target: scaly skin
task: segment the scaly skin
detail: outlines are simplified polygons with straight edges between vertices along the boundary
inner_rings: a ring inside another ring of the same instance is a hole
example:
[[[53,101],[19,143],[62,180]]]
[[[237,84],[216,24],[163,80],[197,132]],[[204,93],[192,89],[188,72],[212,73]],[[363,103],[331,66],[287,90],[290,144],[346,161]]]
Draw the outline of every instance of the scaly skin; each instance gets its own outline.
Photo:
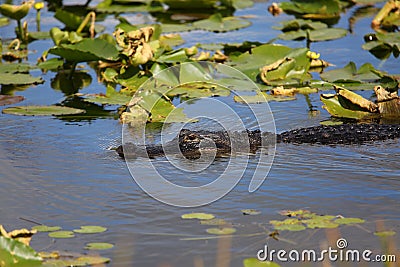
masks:
[[[202,152],[214,151],[217,157],[226,156],[239,152],[244,153],[255,153],[259,147],[275,143],[284,143],[332,145],[343,144],[341,145],[363,144],[369,142],[400,138],[400,125],[376,124],[345,124],[335,126],[318,126],[298,129],[283,132],[275,136],[270,133],[262,133],[258,130],[252,131],[228,133],[223,131],[194,131],[183,129],[177,137],[163,147],[160,145],[148,145],[146,148],[137,146],[133,144],[127,144],[123,147],[119,146],[116,152],[122,157],[130,158],[143,157],[148,157],[153,158],[166,155],[164,153],[178,154],[179,150],[187,159],[196,159],[200,157]]]

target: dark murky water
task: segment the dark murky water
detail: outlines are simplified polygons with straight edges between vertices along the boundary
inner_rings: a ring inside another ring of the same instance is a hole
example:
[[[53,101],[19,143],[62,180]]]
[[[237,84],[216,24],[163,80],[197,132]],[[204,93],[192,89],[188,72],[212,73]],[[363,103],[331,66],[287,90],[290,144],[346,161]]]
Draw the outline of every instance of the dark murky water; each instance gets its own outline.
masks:
[[[276,211],[287,209],[306,208],[318,213],[364,218],[367,222],[362,227],[346,226],[339,228],[341,236],[347,239],[352,249],[370,249],[375,253],[381,253],[382,247],[379,238],[373,235],[377,222],[384,222],[384,227],[397,232],[393,240],[399,248],[400,216],[400,146],[397,140],[366,145],[329,147],[314,145],[278,145],[274,163],[267,179],[259,190],[252,194],[248,193],[249,178],[245,177],[235,189],[221,200],[206,206],[194,209],[175,208],[158,202],[147,196],[133,181],[124,162],[108,149],[121,142],[121,125],[114,119],[103,119],[73,123],[51,118],[19,117],[1,114],[0,119],[0,222],[8,229],[33,226],[20,217],[50,225],[59,225],[66,229],[73,229],[83,225],[100,225],[108,227],[108,231],[103,234],[89,236],[79,235],[73,239],[53,241],[44,234],[39,234],[33,239],[32,246],[38,250],[64,250],[81,252],[86,242],[115,242],[115,248],[100,254],[112,258],[111,266],[202,266],[221,266],[228,261],[228,266],[242,266],[242,260],[247,257],[255,257],[257,252],[266,242],[265,229],[272,230],[267,221],[282,218]],[[338,41],[312,44],[312,49],[321,53],[323,58],[341,68],[351,60],[359,64],[370,62],[381,69],[394,73],[399,69],[400,63],[392,58],[385,62],[380,62],[367,52],[361,49],[363,34],[370,32],[368,18],[356,23],[354,34]],[[224,34],[213,34],[198,32],[182,34],[188,45],[202,41],[206,37],[214,42],[251,40],[266,41],[276,36],[277,32],[269,28],[277,23],[276,19],[266,14],[267,3],[257,3],[254,7],[237,13],[256,15],[251,28]],[[270,104],[276,121],[277,131],[314,125],[329,117],[315,94],[310,96],[311,101],[322,112],[313,118],[308,115],[308,107],[304,97],[299,95],[297,101]],[[199,240],[181,240],[186,238],[207,236],[205,230],[208,226],[180,219],[181,214],[194,211],[209,212],[232,223],[239,230],[234,238]],[[338,231],[309,230],[301,232],[281,233],[280,237],[287,241],[268,240],[268,245],[274,249],[318,249],[327,238],[334,242],[339,235]],[[21,104],[48,104],[57,102],[64,97],[61,93],[50,88],[50,80],[54,74],[49,72],[45,77],[46,83],[19,93],[28,99]],[[39,50],[29,58],[34,62],[41,50],[41,46],[48,47],[49,41],[33,43],[30,48]],[[254,208],[263,212],[257,216],[242,216],[240,209]],[[81,92],[97,92],[102,85],[94,82]],[[348,13],[342,17],[339,26],[347,28]],[[8,37],[10,33],[1,27],[1,36]],[[290,42],[291,47],[305,44]],[[157,164],[162,165],[164,159],[157,159]],[[109,27],[113,28],[114,21],[110,19]],[[372,263],[364,266],[383,266]],[[366,96],[372,95],[369,91],[362,93]]]

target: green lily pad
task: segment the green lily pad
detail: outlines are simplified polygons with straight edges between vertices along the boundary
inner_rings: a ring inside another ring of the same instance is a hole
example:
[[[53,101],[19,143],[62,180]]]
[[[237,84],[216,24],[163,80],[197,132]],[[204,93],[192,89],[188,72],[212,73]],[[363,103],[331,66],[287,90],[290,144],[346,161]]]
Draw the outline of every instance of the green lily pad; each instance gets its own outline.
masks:
[[[20,20],[25,17],[28,13],[31,6],[31,4],[30,2],[26,2],[21,5],[17,5],[3,4],[0,5],[0,13],[6,17],[16,20]]]
[[[85,249],[92,250],[105,250],[110,249],[114,247],[114,245],[110,243],[87,243],[85,247]]]
[[[310,20],[297,19],[295,20],[291,20],[283,23],[283,25],[275,28],[283,31],[283,33],[278,36],[279,39],[288,40],[297,40],[308,39],[310,41],[314,42],[332,40],[341,38],[347,35],[347,30],[342,28],[330,28],[324,23],[318,22],[314,22]]]
[[[215,218],[215,216],[211,214],[205,213],[187,213],[189,214],[184,214],[180,217],[183,219],[193,219],[206,220],[210,220]]]
[[[217,235],[230,235],[236,232],[237,230],[234,228],[229,227],[225,227],[223,228],[209,228],[205,231],[207,231],[207,233]]]
[[[0,235],[0,261],[3,266],[41,266],[42,258],[29,246],[25,245],[25,244],[14,239],[4,237]]]
[[[297,98],[290,96],[279,96],[281,95],[276,96],[268,94],[264,92],[260,92],[255,95],[245,96],[239,96],[235,95],[234,97],[234,101],[236,102],[249,104],[264,103],[270,101],[279,101],[277,102],[294,100]]]
[[[335,223],[342,224],[357,224],[364,223],[365,221],[365,220],[358,218],[339,218],[335,220]]]
[[[152,1],[141,1],[137,0],[130,2],[131,4],[130,3],[126,1],[105,0],[101,2],[95,7],[96,11],[104,13],[119,13],[142,12],[161,12],[165,10],[161,4],[157,5],[151,3],[155,3]]]
[[[34,77],[29,74],[21,73],[12,73],[6,72],[8,73],[0,73],[0,84],[5,85],[23,85],[36,84],[40,84],[44,82],[44,80],[40,77]]]
[[[339,1],[333,0],[322,0],[318,1],[306,0],[292,0],[289,2],[283,2],[279,4],[279,7],[285,12],[289,14],[296,14],[300,15],[304,18],[310,18],[327,19],[339,16],[340,8]]]
[[[360,119],[369,117],[378,116],[378,114],[364,111],[347,109],[342,106],[339,100],[337,95],[333,94],[321,94],[320,97],[321,101],[324,103],[323,108],[327,110],[333,117],[341,118],[345,118]]]
[[[105,257],[95,256],[80,256],[80,257],[73,259],[54,259],[46,260],[45,264],[48,266],[62,267],[65,266],[88,266],[104,264],[110,262],[110,259]]]
[[[268,261],[260,261],[256,258],[247,258],[243,260],[243,266],[246,267],[281,267],[280,265],[274,262]]]
[[[280,230],[297,231],[301,231],[306,229],[307,228],[303,225],[301,220],[295,219],[286,219],[282,221],[272,220],[270,222],[274,227],[275,230]]]
[[[320,125],[331,126],[338,125],[342,125],[343,123],[343,121],[335,120],[336,119],[331,119],[329,120],[325,120],[320,122]]]
[[[32,227],[32,230],[37,230],[39,232],[52,232],[57,231],[61,229],[61,227],[57,226],[38,225]]]
[[[81,228],[79,229],[74,229],[73,231],[77,233],[85,234],[89,234],[105,232],[107,229],[107,228],[100,226],[81,226]]]
[[[307,220],[303,222],[306,223],[308,228],[314,229],[315,228],[336,228],[340,225],[339,224],[334,222],[335,221],[327,220]]]
[[[62,44],[59,46],[52,48],[48,51],[51,54],[57,55],[65,59],[65,60],[78,63],[79,62],[86,62],[102,60],[118,60],[119,53],[116,47],[105,40],[101,39],[85,39],[75,44]]]
[[[6,108],[1,111],[5,114],[19,115],[28,116],[51,116],[72,115],[85,113],[85,110],[61,106],[57,106],[53,105],[55,106],[22,106]]]
[[[231,56],[231,61],[227,64],[241,71],[254,81],[257,81],[258,76],[262,67],[269,65],[284,59],[289,59],[295,64],[291,64],[292,69],[289,69],[284,79],[279,79],[275,82],[271,81],[273,85],[297,84],[302,80],[310,79],[308,78],[307,73],[310,67],[310,58],[307,56],[308,48],[295,48],[295,49],[282,45],[268,44],[264,44],[251,49],[251,52],[246,52],[237,56]]]
[[[366,42],[362,47],[363,49],[368,51],[378,58],[383,59],[389,57],[392,52],[396,59],[400,53],[400,32],[386,33],[381,33],[377,32],[377,33],[368,35],[363,38]]]
[[[380,77],[376,72],[377,70],[369,63],[363,64],[358,70],[354,62],[350,62],[344,67],[340,69],[331,70],[325,72],[320,75],[323,80],[336,83],[360,83],[364,82],[373,81],[379,79]]]
[[[159,39],[161,47],[162,46],[167,48],[165,49],[171,50],[172,48],[173,47],[181,45],[185,42],[181,36],[182,35],[176,34],[168,34],[166,35],[162,35]]]
[[[394,231],[378,231],[373,233],[375,234],[374,235],[381,237],[386,237],[395,235],[397,233]]]
[[[62,67],[64,63],[64,62],[62,59],[58,58],[52,58],[43,62],[38,63],[37,65],[40,69],[47,70],[56,70]]]
[[[3,63],[1,64],[0,65],[0,74],[3,73],[14,73],[23,72],[27,72],[30,70],[35,68],[36,67],[29,65],[31,64],[23,63]]]
[[[251,25],[251,22],[247,21],[247,20],[236,17],[222,17],[222,15],[218,13],[211,16],[207,19],[202,20],[194,22],[193,25],[195,28],[209,31],[218,32],[225,32],[229,31],[236,30],[247,27]]]
[[[240,211],[244,214],[242,215],[257,215],[261,214],[261,211],[260,211],[253,209],[243,209]]]
[[[173,24],[163,23],[162,26],[162,30],[164,33],[177,32],[181,32],[190,31],[195,29],[195,27],[189,24]]]
[[[93,103],[101,104],[114,105],[124,105],[128,103],[132,99],[131,95],[115,91],[115,89],[111,86],[107,86],[107,90],[105,96],[104,94],[86,95],[85,101]]]
[[[75,237],[74,233],[71,231],[53,231],[55,232],[51,232],[47,235],[50,237],[55,238],[71,238]]]

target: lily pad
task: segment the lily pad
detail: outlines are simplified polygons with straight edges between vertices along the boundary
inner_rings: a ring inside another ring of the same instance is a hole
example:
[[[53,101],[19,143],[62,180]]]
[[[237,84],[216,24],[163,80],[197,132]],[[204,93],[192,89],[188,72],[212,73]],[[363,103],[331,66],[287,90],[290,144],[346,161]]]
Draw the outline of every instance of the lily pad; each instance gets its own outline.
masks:
[[[335,220],[335,223],[342,224],[360,224],[365,222],[365,220],[358,218],[347,218],[343,217],[345,218],[339,218]]]
[[[0,95],[0,106],[8,105],[13,104],[20,102],[24,100],[24,97],[22,96],[14,96],[4,95]]]
[[[189,24],[173,24],[163,23],[162,26],[162,30],[164,33],[177,32],[181,32],[190,31],[195,29],[195,27]]]
[[[180,217],[183,219],[193,219],[206,220],[210,220],[215,218],[215,216],[211,214],[205,213],[187,213],[189,214],[184,214]]]
[[[105,250],[110,249],[114,247],[114,245],[110,243],[87,243],[85,247],[85,249],[92,250]]]
[[[333,117],[343,118],[360,119],[369,117],[373,117],[375,113],[372,113],[364,111],[347,109],[342,106],[339,100],[337,95],[333,94],[321,94],[320,97],[321,101],[324,103],[323,108],[327,110]]]
[[[243,96],[239,96],[235,95],[234,97],[234,101],[236,102],[250,104],[263,103],[271,101],[279,101],[277,102],[294,100],[297,98],[290,96],[279,96],[281,95],[276,96],[268,94],[264,92],[260,92],[255,95]]]
[[[105,232],[107,229],[107,228],[100,226],[81,226],[81,228],[79,229],[74,229],[73,231],[77,233],[85,234],[89,234]]]
[[[66,266],[88,266],[104,264],[110,262],[110,259],[105,257],[97,256],[80,256],[80,257],[73,259],[55,259],[47,260],[46,262],[46,266],[55,266],[59,267]]]
[[[285,12],[289,14],[294,14],[302,16],[303,18],[322,19],[328,19],[338,17],[340,12],[340,6],[339,1],[333,0],[322,0],[318,1],[306,0],[293,0],[289,2],[283,2],[279,4],[279,7]]]
[[[32,227],[33,230],[37,230],[39,232],[52,232],[57,231],[61,229],[61,227],[57,226],[38,225]]]
[[[386,237],[395,235],[397,233],[394,231],[378,231],[373,233],[375,234],[374,235],[381,237]]]
[[[159,39],[161,46],[167,47],[166,48],[166,49],[171,50],[173,47],[181,45],[186,42],[182,39],[182,38],[180,34],[165,34],[167,35],[162,35]]]
[[[260,261],[256,258],[247,258],[243,260],[243,266],[246,267],[281,267],[280,265],[274,262],[268,261]]]
[[[236,232],[237,230],[234,228],[229,227],[225,227],[223,228],[209,228],[205,231],[207,231],[207,233],[217,235],[230,235]]]
[[[365,35],[363,39],[367,42],[361,47],[365,50],[367,50],[375,56],[380,59],[384,59],[389,57],[392,52],[396,59],[400,53],[400,32],[386,33],[382,33],[376,32],[378,33]]]
[[[22,106],[6,108],[1,111],[5,114],[19,115],[28,116],[51,116],[72,115],[85,113],[85,110],[61,106],[57,106],[53,105],[55,106]]]
[[[243,209],[240,211],[244,214],[242,215],[257,215],[261,214],[261,211],[260,211],[253,209]]]
[[[282,221],[275,220],[271,220],[270,223],[271,224],[273,225],[275,230],[280,230],[297,231],[301,231],[306,229],[301,220],[297,219],[286,219]]]
[[[377,80],[381,77],[376,73],[376,69],[369,63],[363,64],[358,70],[354,62],[350,62],[344,67],[340,69],[330,70],[331,71],[326,71],[320,75],[323,80],[336,83],[359,83]]]
[[[8,238],[0,235],[0,257],[2,266],[33,266],[31,267],[37,266],[41,266],[42,259],[31,247],[11,238]]]
[[[283,31],[284,32],[277,37],[284,40],[300,40],[307,39],[312,42],[325,41],[337,39],[341,38],[347,35],[347,30],[342,28],[329,28],[325,23],[319,22],[314,22],[310,20],[297,19],[295,20],[291,20],[283,23],[282,27],[274,27]]]
[[[53,231],[55,232],[51,232],[47,235],[50,237],[55,238],[71,238],[75,237],[74,233],[71,231]]]
[[[236,30],[250,26],[251,24],[252,23],[247,20],[236,17],[224,17],[219,13],[218,13],[211,16],[207,19],[202,20],[194,22],[193,25],[195,28],[216,32],[225,32],[229,31]]]
[[[0,17],[0,27],[1,27],[5,26],[9,24],[9,19],[5,17]]]
[[[29,74],[21,73],[10,73],[6,72],[8,73],[0,73],[0,84],[5,85],[23,85],[36,84],[40,84],[44,82],[44,80],[40,77],[34,77]]]
[[[72,62],[85,62],[103,60],[117,60],[119,53],[116,47],[105,40],[101,39],[84,39],[84,40],[75,44],[62,44],[59,46],[49,49],[48,53],[60,56],[66,60]]]

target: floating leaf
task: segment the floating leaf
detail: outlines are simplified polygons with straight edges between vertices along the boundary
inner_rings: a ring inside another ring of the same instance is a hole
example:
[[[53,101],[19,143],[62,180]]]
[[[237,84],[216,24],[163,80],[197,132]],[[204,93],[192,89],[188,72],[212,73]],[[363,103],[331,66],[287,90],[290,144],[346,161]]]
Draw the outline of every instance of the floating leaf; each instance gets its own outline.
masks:
[[[75,259],[65,259],[67,260],[61,259],[51,259],[46,261],[46,265],[51,266],[88,266],[104,264],[110,262],[110,259],[108,258],[97,256],[81,256]]]
[[[52,58],[43,62],[38,63],[38,65],[37,65],[40,69],[47,70],[56,70],[62,67],[64,63],[64,62],[62,59],[58,58]]]
[[[189,214],[184,214],[180,217],[183,219],[193,219],[206,220],[210,220],[214,218],[215,218],[215,216],[211,214],[205,213],[187,213]]]
[[[4,95],[0,95],[0,106],[8,105],[13,104],[20,102],[24,100],[24,97],[22,96],[14,96]]]
[[[365,220],[358,218],[339,218],[334,221],[334,222],[340,224],[357,224],[364,223],[365,221]]]
[[[0,73],[0,84],[5,85],[23,85],[36,84],[40,84],[44,82],[44,80],[40,77],[34,77],[29,74],[17,73]]]
[[[85,249],[92,250],[103,250],[110,249],[114,247],[114,245],[110,243],[87,243]]]
[[[73,238],[75,236],[73,232],[71,231],[53,231],[55,232],[51,232],[47,235],[50,237],[55,238]]]
[[[320,122],[320,125],[331,126],[338,125],[342,125],[343,123],[343,121],[341,121],[332,119],[330,120],[325,120]]]
[[[381,237],[386,237],[395,235],[397,233],[394,231],[378,231],[373,233],[375,234],[374,235]]]
[[[280,8],[287,13],[292,14],[296,14],[300,15],[304,18],[310,18],[327,19],[335,17],[339,17],[340,9],[339,1],[331,0],[322,0],[318,1],[306,0],[293,0],[289,2],[283,2],[279,4]]]
[[[191,25],[185,24],[173,24],[163,23],[162,26],[162,31],[166,33],[173,32],[181,32],[190,31],[195,29],[196,28]]]
[[[73,231],[77,233],[87,234],[98,233],[104,232],[108,229],[107,228],[100,226],[81,226],[81,228],[79,229],[74,229]]]
[[[1,111],[5,114],[19,115],[28,116],[51,116],[72,115],[85,113],[85,110],[61,106],[57,106],[53,105],[55,106],[22,106],[6,108]]]
[[[253,209],[243,209],[240,211],[244,214],[242,215],[257,215],[261,214],[261,212],[257,210]]]
[[[376,73],[376,69],[369,63],[366,63],[357,70],[357,68],[354,62],[350,62],[344,67],[340,69],[330,70],[331,71],[326,71],[320,75],[323,80],[331,82],[340,83],[360,83],[366,81],[376,80],[380,78]]]
[[[347,109],[343,107],[339,101],[338,96],[334,94],[321,94],[320,97],[321,101],[324,103],[323,108],[325,108],[333,117],[344,118],[360,119],[375,116],[373,115],[377,113],[372,113],[364,111]],[[374,115],[377,116],[379,115]]]
[[[273,225],[275,230],[280,230],[297,231],[301,231],[306,229],[307,228],[303,225],[301,220],[295,219],[285,219],[287,220],[279,221],[275,220],[271,220],[270,223],[271,224]]]
[[[354,110],[365,111],[373,113],[379,112],[378,107],[376,104],[351,91],[339,86],[334,86],[335,89],[337,93],[338,99],[340,103],[343,107],[347,109]]]
[[[325,28],[327,29],[309,31],[309,40],[313,42],[325,41],[337,39],[341,38],[346,36],[348,31],[346,29],[340,28]]]
[[[384,59],[389,57],[392,52],[395,58],[399,57],[400,51],[400,36],[399,32],[387,33],[379,33],[374,34],[369,34],[363,37],[366,42],[362,47],[365,50],[367,50],[375,56],[380,59]]]
[[[31,247],[13,239],[5,237],[0,235],[0,263],[4,266],[41,266],[42,259]]]
[[[0,65],[0,73],[10,73],[27,72],[35,67],[33,67],[29,64],[25,63],[3,63],[1,64]]]
[[[281,267],[280,265],[274,262],[268,261],[260,261],[256,258],[247,258],[243,260],[243,266],[246,267]]]
[[[167,47],[166,48],[166,49],[171,50],[172,48],[173,47],[181,45],[185,42],[182,38],[180,34],[165,34],[167,35],[162,35],[159,39],[161,46]]]
[[[236,229],[234,228],[229,227],[225,227],[223,228],[209,228],[205,231],[207,231],[207,233],[217,235],[230,235],[236,232]]]
[[[211,16],[207,19],[202,20],[194,22],[193,25],[195,28],[216,32],[223,32],[235,30],[250,26],[252,24],[249,21],[235,17],[222,17],[222,15],[218,13]]]
[[[57,231],[61,229],[61,227],[57,226],[38,225],[34,226],[33,225],[32,229],[37,230],[39,232],[52,232]]]
[[[5,17],[0,17],[0,27],[1,27],[5,26],[9,24],[9,19]]]
[[[260,92],[255,95],[251,96],[240,96],[234,95],[234,100],[235,102],[244,103],[250,104],[263,103],[270,101],[279,101],[277,102],[294,100],[296,99],[295,97],[287,96],[276,96],[268,94],[263,92]]]
[[[116,47],[105,40],[101,39],[85,39],[75,44],[62,44],[59,46],[49,49],[48,53],[57,55],[63,58],[68,61],[75,62],[85,62],[103,60],[117,60],[119,55],[118,51]]]

